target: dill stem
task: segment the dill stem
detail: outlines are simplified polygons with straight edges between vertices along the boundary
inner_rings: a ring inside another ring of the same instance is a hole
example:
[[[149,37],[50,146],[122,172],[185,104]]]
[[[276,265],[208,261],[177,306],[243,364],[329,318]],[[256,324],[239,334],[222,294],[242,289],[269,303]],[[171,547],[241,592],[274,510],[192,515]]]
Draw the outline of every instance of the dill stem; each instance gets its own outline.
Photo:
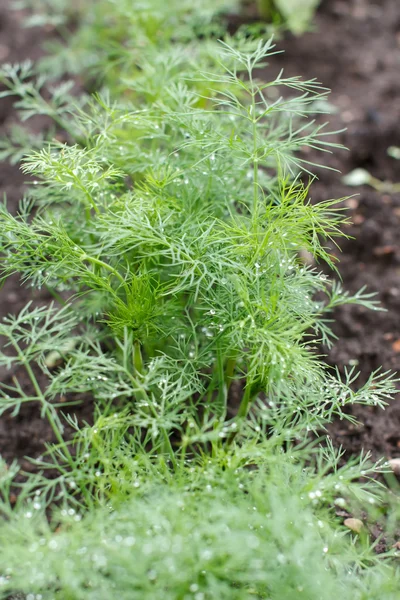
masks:
[[[146,390],[140,382],[140,379],[144,373],[143,361],[139,339],[133,343],[133,353],[132,362],[135,374],[139,376],[139,379],[128,370],[126,371],[133,384],[138,388],[138,393],[142,400],[146,402],[148,409],[157,419],[159,415],[158,415],[153,403]],[[163,452],[170,456],[171,462],[176,470],[177,464],[176,457],[169,438],[168,433],[164,427],[161,427],[163,438]]]
[[[232,357],[231,357],[227,359],[227,360],[225,368],[225,383],[227,387],[228,391],[229,390],[234,374],[234,373],[236,366],[236,358]]]
[[[24,355],[19,346],[16,342],[12,341],[12,344],[18,355],[18,357],[25,368],[31,382],[36,393],[38,399],[43,406],[45,415],[60,446],[64,449],[69,465],[74,469],[74,463],[70,452],[62,435],[62,431],[55,420],[53,414],[37,380],[37,379],[30,364]]]
[[[244,420],[246,417],[248,413],[250,402],[252,397],[251,392],[251,384],[247,382],[244,395],[241,401],[237,415],[237,419],[240,420]]]
[[[86,254],[82,254],[81,259],[83,261],[87,261],[98,267],[102,267],[112,273],[123,285],[125,284],[125,280],[124,279],[116,269],[115,269],[110,265],[99,259],[90,256]]]
[[[79,178],[75,174],[72,169],[68,168],[65,165],[65,170],[75,182],[77,188],[81,190],[89,202],[89,203],[97,215],[100,215],[100,210],[93,199],[91,195],[84,185],[81,182]],[[90,211],[88,220],[88,213],[86,209],[86,218],[89,223],[90,219]]]
[[[218,352],[217,360],[218,370],[218,393],[217,406],[220,411],[220,415],[224,420],[227,413],[228,395],[234,372],[236,365],[236,358],[228,358],[224,367],[222,352]]]
[[[175,470],[176,470],[178,466],[175,453],[172,446],[168,433],[165,427],[160,427],[163,436],[163,440],[162,447],[163,453],[169,455],[172,464]],[[149,400],[149,407],[154,417],[159,418],[157,412],[153,404]]]
[[[53,288],[45,284],[45,286],[46,290],[50,293],[57,302],[63,306],[66,306],[67,302],[67,301],[63,299],[61,295]]]
[[[135,372],[142,376],[143,373],[143,360],[141,350],[140,342],[136,339],[133,346],[133,364]]]
[[[224,359],[223,354],[220,348],[218,346],[217,351],[217,373],[218,387],[217,408],[220,418],[225,419],[226,414],[227,410],[227,390],[225,374],[224,369]]]
[[[247,383],[245,388],[245,392],[242,399],[234,422],[237,424],[236,430],[231,433],[227,439],[227,445],[229,446],[234,440],[237,434],[240,429],[240,425],[244,422],[248,414],[250,404],[253,398],[256,394],[252,393],[252,384],[248,382]]]
[[[249,69],[249,77],[251,88],[251,108],[250,106],[251,114],[252,129],[253,145],[253,206],[254,216],[256,219],[257,213],[258,200],[259,192],[259,173],[258,171],[259,167],[258,163],[257,130],[256,103],[256,93],[255,86],[253,81],[251,68]]]

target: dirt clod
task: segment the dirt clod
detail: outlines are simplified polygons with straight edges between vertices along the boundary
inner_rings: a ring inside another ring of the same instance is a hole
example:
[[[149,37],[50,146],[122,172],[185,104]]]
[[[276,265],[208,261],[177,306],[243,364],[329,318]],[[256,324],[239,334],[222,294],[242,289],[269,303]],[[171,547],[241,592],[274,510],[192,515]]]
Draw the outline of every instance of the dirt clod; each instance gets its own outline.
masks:
[[[350,517],[344,520],[344,525],[349,529],[354,532],[358,534],[361,532],[364,527],[364,526],[363,522],[359,519]]]

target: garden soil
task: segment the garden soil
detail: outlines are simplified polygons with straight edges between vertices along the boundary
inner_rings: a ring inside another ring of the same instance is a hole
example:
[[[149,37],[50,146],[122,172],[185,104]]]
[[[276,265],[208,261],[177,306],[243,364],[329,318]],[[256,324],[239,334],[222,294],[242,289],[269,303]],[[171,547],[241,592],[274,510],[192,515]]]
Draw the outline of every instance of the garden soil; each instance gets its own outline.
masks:
[[[276,56],[265,75],[284,66],[286,75],[317,79],[332,90],[330,101],[336,112],[330,118],[330,129],[335,130],[348,129],[331,137],[350,149],[316,157],[311,153],[309,157],[345,174],[356,168],[366,169],[374,176],[385,181],[400,182],[400,162],[387,155],[387,147],[400,145],[400,1],[393,0],[325,0],[321,5],[312,30],[300,37],[288,35],[278,43],[284,54]],[[341,242],[341,252],[333,248],[340,261],[339,269],[346,289],[353,293],[366,284],[370,291],[376,291],[386,312],[372,312],[356,307],[345,307],[336,311],[334,330],[339,340],[329,352],[325,349],[328,363],[338,365],[342,372],[347,364],[356,364],[364,382],[373,369],[400,370],[400,196],[387,191],[379,193],[368,187],[362,187],[356,196],[344,201],[354,224],[346,228],[345,233],[355,238]],[[352,425],[344,421],[335,421],[329,429],[335,445],[342,445],[349,454],[359,453],[361,449],[370,450],[374,457],[400,457],[400,396],[385,409],[359,407],[352,409],[360,424]],[[45,443],[52,440],[52,433],[44,420],[40,418],[39,407],[27,404],[16,418],[5,413],[0,420],[0,453],[7,462],[18,459],[26,471],[34,468],[24,457],[36,457],[43,452]],[[39,58],[44,37],[53,35],[51,31],[21,28],[22,14],[10,10],[7,0],[0,0],[0,61],[11,62]],[[21,287],[17,277],[11,277],[0,290],[0,318],[9,313],[17,313],[29,300],[38,305],[51,301],[45,292]],[[341,173],[319,168],[311,190],[313,201],[354,195],[354,188],[348,188],[341,181]],[[0,164],[0,194],[6,194],[9,207],[16,211],[23,192],[24,178],[16,167]],[[0,137],[17,118],[9,98],[0,103]],[[86,401],[73,410],[82,421],[90,418],[90,402]],[[35,132],[48,125],[42,118],[29,119],[27,126]],[[25,383],[23,374],[0,369],[0,378],[5,382],[16,374]]]

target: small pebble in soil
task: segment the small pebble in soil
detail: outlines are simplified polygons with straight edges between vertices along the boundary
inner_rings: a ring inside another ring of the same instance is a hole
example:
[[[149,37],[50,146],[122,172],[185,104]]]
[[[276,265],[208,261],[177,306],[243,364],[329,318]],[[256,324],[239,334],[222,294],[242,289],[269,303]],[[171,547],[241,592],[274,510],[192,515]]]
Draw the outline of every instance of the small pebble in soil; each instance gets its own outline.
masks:
[[[344,520],[344,525],[348,528],[355,533],[359,534],[363,528],[364,527],[363,522],[359,519],[351,517]]]
[[[400,477],[400,458],[395,458],[388,461],[388,462],[392,470],[396,476]]]

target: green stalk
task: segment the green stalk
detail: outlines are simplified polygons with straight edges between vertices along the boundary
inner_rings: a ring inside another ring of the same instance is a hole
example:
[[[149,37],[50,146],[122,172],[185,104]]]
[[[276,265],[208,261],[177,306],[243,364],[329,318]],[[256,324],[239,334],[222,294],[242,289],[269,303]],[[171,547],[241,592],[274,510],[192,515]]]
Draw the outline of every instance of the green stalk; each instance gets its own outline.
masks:
[[[141,346],[139,340],[135,340],[133,344],[133,355],[132,360],[134,371],[139,378],[143,375],[144,371],[143,356],[142,358]],[[143,400],[147,403],[148,407],[152,414],[156,417],[158,416],[153,404],[144,387],[140,383],[137,378],[128,371],[127,371],[132,381],[139,389],[139,394]],[[175,469],[177,468],[177,464],[176,457],[167,432],[165,428],[161,428],[163,439],[163,452],[169,456]]]
[[[143,358],[142,356],[140,342],[136,339],[133,346],[133,363],[134,369],[137,374],[142,375],[143,373]]]
[[[248,414],[249,409],[252,399],[258,394],[258,390],[254,393],[252,384],[250,384],[247,382],[244,395],[241,401],[238,412],[234,421],[237,425],[237,428],[228,436],[227,441],[228,445],[232,444],[236,436],[239,431],[241,426],[244,422]]]
[[[229,389],[233,379],[237,361],[236,358],[231,357],[227,359],[227,360],[225,368],[225,383],[227,387],[228,391]]]
[[[221,352],[218,349],[217,354],[217,367],[218,389],[217,405],[221,416],[225,420],[227,412],[228,396],[231,383],[233,378],[236,365],[236,358],[231,357],[226,360],[225,367],[224,364],[224,358]]]
[[[256,114],[256,92],[252,76],[251,70],[249,70],[249,77],[251,88],[251,119],[252,125],[253,147],[253,218],[257,218],[258,208],[259,186],[259,165],[257,141],[257,124],[258,122]]]
[[[57,291],[53,288],[45,284],[45,288],[61,306],[66,306],[67,303]]]
[[[240,421],[244,420],[247,416],[249,408],[250,403],[253,396],[251,393],[252,385],[247,382],[244,395],[241,401],[237,415],[237,420],[241,420]]]
[[[163,438],[162,448],[163,454],[169,455],[172,465],[176,471],[178,464],[176,458],[167,430],[163,427],[161,427]],[[153,404],[149,401],[149,407],[151,411],[156,418],[158,417],[156,410]]]
[[[44,408],[44,412],[47,419],[59,444],[63,449],[66,455],[66,457],[71,468],[75,468],[71,453],[70,452],[62,435],[62,431],[56,422],[56,421],[47,401],[42,391],[30,364],[25,357],[19,346],[15,341],[11,341],[21,363],[25,368],[29,378],[36,393],[38,399]]]
[[[68,173],[75,182],[78,189],[82,191],[86,197],[89,203],[97,215],[100,214],[100,210],[93,199],[91,195],[85,187],[71,169],[65,167],[66,172]],[[90,222],[90,208],[88,213],[86,209],[86,218],[87,222]],[[88,218],[89,215],[89,220]]]
[[[216,409],[217,407],[219,417],[223,420],[225,419],[227,411],[227,392],[228,392],[226,384],[224,366],[224,359],[223,354],[219,346],[217,348],[217,364],[216,362],[217,370],[217,384],[218,394],[216,404]]]
[[[110,265],[99,259],[97,259],[88,255],[84,253],[80,257],[82,261],[87,261],[98,267],[102,267],[110,272],[124,285],[125,281],[123,277],[121,276],[119,272]]]

